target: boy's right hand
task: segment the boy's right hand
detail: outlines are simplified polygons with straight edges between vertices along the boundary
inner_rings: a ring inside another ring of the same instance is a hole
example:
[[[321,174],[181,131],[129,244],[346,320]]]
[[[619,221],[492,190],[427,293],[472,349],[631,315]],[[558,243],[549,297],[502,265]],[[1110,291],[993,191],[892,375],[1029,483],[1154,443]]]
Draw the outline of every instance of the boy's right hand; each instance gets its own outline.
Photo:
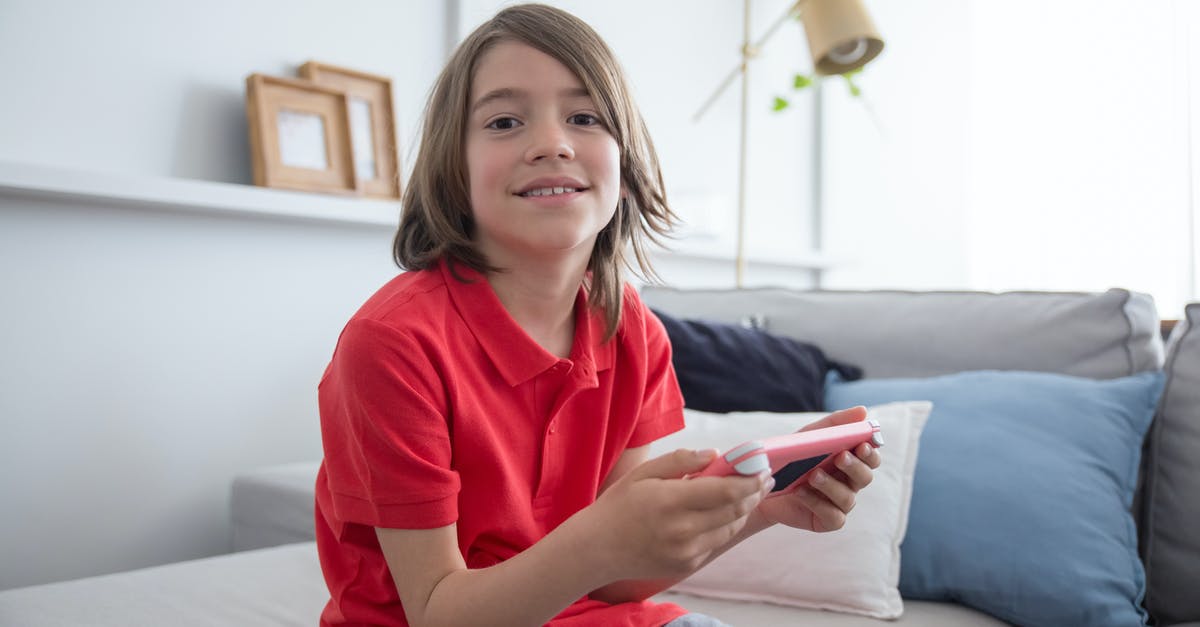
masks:
[[[754,476],[704,477],[682,480],[687,475],[701,472],[719,453],[715,450],[696,451],[681,449],[639,464],[606,489],[592,506],[580,513],[591,528],[585,536],[591,546],[601,552],[602,562],[613,568],[612,579],[649,579],[685,577],[703,565],[713,552],[726,546],[745,525],[747,517],[770,491],[773,481],[767,472]]]

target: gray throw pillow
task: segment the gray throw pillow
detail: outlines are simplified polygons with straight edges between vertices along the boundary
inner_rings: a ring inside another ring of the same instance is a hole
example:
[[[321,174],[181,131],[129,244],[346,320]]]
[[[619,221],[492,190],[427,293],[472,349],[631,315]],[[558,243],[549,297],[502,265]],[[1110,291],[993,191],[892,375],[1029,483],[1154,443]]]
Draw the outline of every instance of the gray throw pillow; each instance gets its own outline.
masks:
[[[1139,528],[1141,549],[1149,588],[1145,600],[1147,608],[1160,624],[1168,625],[1200,620],[1200,473],[1200,323],[1200,303],[1186,307],[1186,320],[1177,325],[1170,339],[1166,364],[1167,382],[1158,411],[1148,436],[1143,468],[1142,523]]]

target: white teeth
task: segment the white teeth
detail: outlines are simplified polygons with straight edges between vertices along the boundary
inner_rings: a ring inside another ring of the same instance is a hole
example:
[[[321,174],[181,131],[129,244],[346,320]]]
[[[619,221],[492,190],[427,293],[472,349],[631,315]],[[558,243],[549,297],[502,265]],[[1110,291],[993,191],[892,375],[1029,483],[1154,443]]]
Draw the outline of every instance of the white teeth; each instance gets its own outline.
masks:
[[[520,195],[525,197],[538,196],[546,196],[567,193],[573,193],[579,190],[575,188],[565,187],[553,187],[551,188],[543,188],[531,190],[521,193]]]

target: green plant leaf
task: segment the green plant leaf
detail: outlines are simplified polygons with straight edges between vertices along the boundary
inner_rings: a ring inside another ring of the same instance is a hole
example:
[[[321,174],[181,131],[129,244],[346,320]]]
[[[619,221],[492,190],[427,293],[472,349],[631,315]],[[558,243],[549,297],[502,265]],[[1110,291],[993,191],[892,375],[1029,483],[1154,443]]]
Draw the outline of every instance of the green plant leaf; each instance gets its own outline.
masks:
[[[800,90],[809,87],[813,85],[813,79],[809,76],[797,73],[794,78],[793,87],[796,90]]]
[[[860,97],[862,93],[861,88],[852,80],[852,73],[847,73],[842,75],[847,85],[849,92],[852,97]]]
[[[785,109],[790,106],[789,101],[781,97],[776,96],[773,105],[772,110],[777,112]]]

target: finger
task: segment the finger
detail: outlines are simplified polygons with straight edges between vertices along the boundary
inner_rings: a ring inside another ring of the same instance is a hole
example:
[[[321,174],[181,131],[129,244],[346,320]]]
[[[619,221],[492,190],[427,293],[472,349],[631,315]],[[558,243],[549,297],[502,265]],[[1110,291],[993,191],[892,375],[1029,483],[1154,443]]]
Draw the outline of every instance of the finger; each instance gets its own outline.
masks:
[[[867,415],[867,411],[865,407],[861,406],[857,406],[833,412],[822,418],[801,428],[800,431],[805,431],[839,425],[862,421],[866,419]]]
[[[860,458],[847,451],[837,454],[834,464],[839,471],[841,476],[850,488],[857,492],[870,484],[873,479],[873,471],[871,466]]]
[[[820,532],[837,530],[844,526],[846,519],[846,512],[840,509],[828,500],[827,496],[811,487],[803,486],[794,493],[793,497],[799,500],[802,505],[812,513],[812,530]]]
[[[773,483],[773,478],[766,472],[751,476],[734,475],[719,477],[700,477],[688,480],[675,487],[678,491],[676,504],[691,510],[710,510],[725,507],[752,496],[768,491],[767,482]]]
[[[827,497],[828,501],[844,513],[851,511],[856,503],[855,491],[847,484],[822,469],[818,468],[813,471],[809,480],[811,488]]]
[[[712,529],[697,536],[697,544],[705,548],[707,554],[724,546],[730,542],[744,526],[746,522],[745,516],[726,524]]]
[[[869,443],[864,442],[855,449],[855,455],[873,469],[879,468],[882,461],[882,456],[879,450]]]
[[[728,523],[716,526],[710,529],[685,536],[677,537],[675,541],[668,540],[665,546],[679,557],[692,562],[687,568],[688,572],[683,574],[689,574],[703,565],[712,552],[728,544],[746,524],[746,518],[742,517]]]
[[[680,517],[681,522],[679,528],[688,534],[695,535],[708,533],[734,523],[745,518],[756,508],[765,496],[765,491],[757,491],[736,501],[725,503],[717,507],[703,510],[689,510],[686,515]]]
[[[714,449],[696,450],[678,449],[674,451],[646,461],[629,472],[627,476],[631,480],[635,480],[655,478],[664,479],[674,479],[702,471],[720,453]]]

